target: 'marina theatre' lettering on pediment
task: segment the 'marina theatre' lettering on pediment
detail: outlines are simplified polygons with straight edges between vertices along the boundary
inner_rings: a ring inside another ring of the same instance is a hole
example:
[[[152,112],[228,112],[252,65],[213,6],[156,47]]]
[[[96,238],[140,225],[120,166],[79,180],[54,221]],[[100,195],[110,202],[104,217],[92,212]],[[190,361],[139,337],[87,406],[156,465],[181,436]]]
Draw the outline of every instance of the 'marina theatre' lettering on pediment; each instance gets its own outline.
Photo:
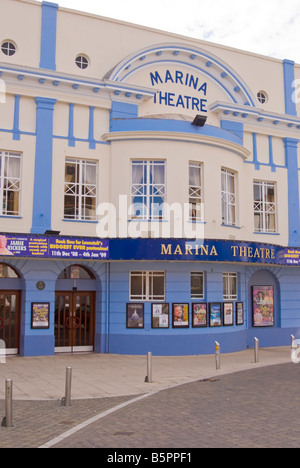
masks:
[[[191,73],[182,71],[177,69],[173,71],[168,69],[162,72],[157,70],[149,72],[150,80],[152,86],[157,88],[161,85],[176,85],[181,86],[176,93],[174,88],[172,90],[159,90],[154,97],[154,103],[170,107],[174,107],[178,109],[184,109],[206,113],[207,113],[207,100],[206,98],[209,84],[200,77]]]

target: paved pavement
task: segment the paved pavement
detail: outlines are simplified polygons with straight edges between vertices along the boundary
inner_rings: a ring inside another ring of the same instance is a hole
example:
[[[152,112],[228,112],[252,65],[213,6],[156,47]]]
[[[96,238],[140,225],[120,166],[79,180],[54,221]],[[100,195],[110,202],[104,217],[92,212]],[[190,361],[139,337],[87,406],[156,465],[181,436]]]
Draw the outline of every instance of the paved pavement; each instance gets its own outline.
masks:
[[[14,385],[14,398],[18,400],[55,400],[60,399],[64,396],[66,367],[71,365],[73,374],[72,387],[72,399],[81,399],[129,396],[143,393],[214,376],[216,373],[215,356],[167,357],[153,357],[153,384],[144,383],[147,370],[147,356],[129,356],[88,354],[66,355],[61,354],[51,357],[31,357],[27,358],[13,357],[7,358],[6,364],[0,364],[0,400],[5,397],[5,379],[13,379]],[[273,348],[260,350],[260,364],[254,364],[254,350],[248,350],[238,353],[221,355],[221,369],[220,374],[236,372],[257,367],[291,362],[290,355],[290,348]]]
[[[175,449],[204,448],[300,448],[300,397],[299,393],[300,369],[293,364],[287,364],[222,376],[207,382],[199,381],[160,392],[144,400],[131,405],[71,435],[56,444],[55,448],[150,448]]]
[[[140,448],[147,447],[176,448],[229,446],[300,447],[299,418],[300,404],[299,383],[299,366],[291,363],[289,347],[260,350],[260,364],[254,364],[253,350],[221,356],[221,371],[215,371],[215,356],[171,357],[153,357],[153,383],[145,383],[146,367],[146,357],[140,356],[91,355],[59,355],[54,357],[32,358],[8,357],[6,364],[0,364],[0,420],[4,414],[4,391],[6,378],[12,378],[14,383],[13,428],[0,428],[0,448],[13,447],[91,447]],[[68,408],[59,405],[65,389],[65,368],[70,365],[73,369],[72,392],[72,406]]]

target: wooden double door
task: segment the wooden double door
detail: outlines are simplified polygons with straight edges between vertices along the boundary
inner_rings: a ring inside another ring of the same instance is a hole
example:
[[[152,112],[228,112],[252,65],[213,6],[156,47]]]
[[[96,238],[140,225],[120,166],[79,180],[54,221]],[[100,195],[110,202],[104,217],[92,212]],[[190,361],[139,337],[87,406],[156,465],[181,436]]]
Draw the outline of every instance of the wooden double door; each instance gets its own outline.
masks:
[[[72,292],[62,292],[56,293],[55,314],[55,352],[75,352],[94,351],[95,320],[95,292],[82,292],[74,291]]]
[[[0,291],[0,348],[1,354],[18,354],[19,350],[20,324],[21,296],[21,291]]]

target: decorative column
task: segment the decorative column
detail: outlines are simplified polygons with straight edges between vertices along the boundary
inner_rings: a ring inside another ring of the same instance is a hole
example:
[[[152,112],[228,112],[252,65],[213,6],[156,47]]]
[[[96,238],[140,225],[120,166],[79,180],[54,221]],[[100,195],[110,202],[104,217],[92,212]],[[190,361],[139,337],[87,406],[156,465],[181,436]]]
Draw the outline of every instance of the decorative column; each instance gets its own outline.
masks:
[[[286,164],[288,171],[288,198],[289,230],[289,245],[292,247],[300,247],[300,214],[299,191],[299,182],[298,159],[298,144],[299,140],[294,139],[290,138],[285,138],[284,140],[286,159]]]
[[[36,143],[35,166],[33,209],[32,227],[31,232],[35,234],[44,234],[46,230],[51,230],[52,185],[52,164],[53,142],[53,113],[56,100],[47,98],[37,97],[35,100],[37,106],[36,117]]]

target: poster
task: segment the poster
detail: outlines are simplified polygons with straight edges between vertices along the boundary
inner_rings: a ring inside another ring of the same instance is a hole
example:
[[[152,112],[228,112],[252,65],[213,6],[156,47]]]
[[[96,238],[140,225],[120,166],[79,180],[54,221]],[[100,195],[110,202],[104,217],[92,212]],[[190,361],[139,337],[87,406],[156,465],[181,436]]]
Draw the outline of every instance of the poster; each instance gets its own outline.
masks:
[[[224,326],[233,326],[234,324],[234,307],[233,303],[224,303],[223,306],[223,322]]]
[[[34,329],[49,329],[50,325],[49,321],[50,311],[50,303],[32,303],[31,314],[31,328]]]
[[[236,324],[237,326],[245,324],[244,323],[244,304],[243,302],[240,302],[236,303]]]
[[[129,303],[131,304],[127,304],[127,328],[137,328],[141,329],[144,328],[144,304],[143,304]]]
[[[221,303],[210,303],[210,307],[209,322],[210,327],[221,327],[222,325],[222,320]]]
[[[173,328],[189,328],[189,304],[181,303],[177,303],[173,304]]]
[[[154,329],[169,328],[169,304],[163,304],[159,303],[161,304],[152,304],[152,328]]]
[[[253,286],[252,291],[253,313],[253,327],[270,327],[274,326],[275,322],[274,311],[274,286]]]
[[[207,304],[205,303],[193,303],[192,306],[192,324],[193,328],[206,328],[208,324],[207,316],[208,314],[207,308]]]

